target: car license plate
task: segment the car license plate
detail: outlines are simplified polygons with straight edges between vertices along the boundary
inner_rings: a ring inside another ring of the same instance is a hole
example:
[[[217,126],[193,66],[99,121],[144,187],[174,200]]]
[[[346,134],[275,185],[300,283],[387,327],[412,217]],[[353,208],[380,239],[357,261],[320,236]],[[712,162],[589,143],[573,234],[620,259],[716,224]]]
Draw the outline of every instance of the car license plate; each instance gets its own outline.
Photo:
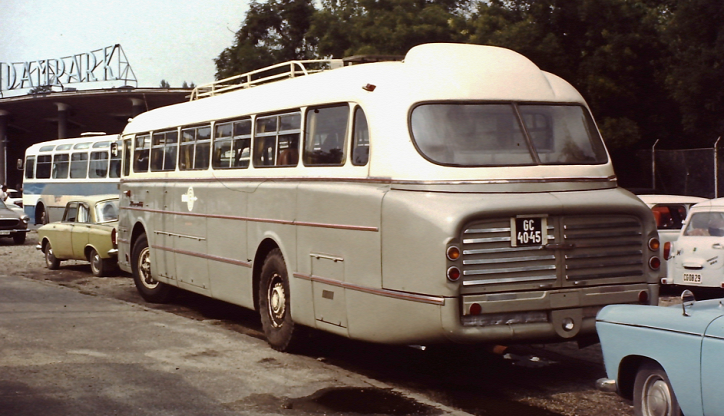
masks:
[[[0,230],[0,235],[9,235],[10,233],[10,231],[4,230]]]
[[[547,222],[545,217],[517,217],[515,218],[511,218],[511,246],[515,247],[526,246],[538,246],[546,244],[547,240],[547,232],[546,234]]]
[[[683,276],[683,282],[686,283],[701,284],[701,274],[697,273],[684,273]]]

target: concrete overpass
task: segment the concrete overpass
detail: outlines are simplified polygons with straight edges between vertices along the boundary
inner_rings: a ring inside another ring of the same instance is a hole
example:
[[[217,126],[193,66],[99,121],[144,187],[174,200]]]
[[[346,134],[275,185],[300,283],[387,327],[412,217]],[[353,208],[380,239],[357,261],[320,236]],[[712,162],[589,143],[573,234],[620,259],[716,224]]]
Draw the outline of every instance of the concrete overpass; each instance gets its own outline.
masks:
[[[148,110],[185,101],[190,94],[191,89],[169,88],[144,88],[120,87],[111,89],[54,91],[4,98],[0,98],[0,183],[5,183],[11,188],[15,188],[22,184],[23,174],[16,167],[17,160],[23,158],[25,149],[35,143],[61,138],[76,137],[85,132],[104,132],[108,134],[121,133],[128,119]]]

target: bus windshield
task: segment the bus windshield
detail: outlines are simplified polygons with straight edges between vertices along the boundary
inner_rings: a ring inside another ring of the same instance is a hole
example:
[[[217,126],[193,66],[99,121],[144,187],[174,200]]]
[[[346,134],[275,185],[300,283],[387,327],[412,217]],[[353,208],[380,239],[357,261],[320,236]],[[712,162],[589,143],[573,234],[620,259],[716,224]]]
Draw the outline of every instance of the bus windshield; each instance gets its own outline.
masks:
[[[412,136],[420,153],[434,163],[453,166],[490,166],[576,164],[602,164],[607,162],[607,155],[603,143],[587,110],[579,105],[518,104],[508,103],[468,103],[439,104],[435,103],[419,105],[413,109],[411,117]]]

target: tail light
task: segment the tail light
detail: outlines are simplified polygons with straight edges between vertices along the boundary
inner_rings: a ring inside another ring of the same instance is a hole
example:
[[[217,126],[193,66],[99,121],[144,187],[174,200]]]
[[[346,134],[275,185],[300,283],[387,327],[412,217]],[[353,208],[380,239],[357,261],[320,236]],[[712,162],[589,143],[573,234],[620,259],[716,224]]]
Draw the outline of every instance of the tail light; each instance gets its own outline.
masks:
[[[668,260],[669,259],[672,245],[671,242],[667,242],[664,244],[663,255],[664,260]]]
[[[115,248],[117,245],[117,233],[115,228],[114,228],[111,233],[111,238],[112,244]]]
[[[656,238],[651,238],[648,242],[648,246],[650,250],[654,251],[658,251],[660,247],[660,241]]]
[[[649,267],[653,270],[659,270],[659,269],[661,265],[661,260],[656,256],[654,256],[649,259]]]
[[[447,278],[451,281],[456,281],[460,278],[461,274],[460,270],[457,267],[453,266],[447,269]]]

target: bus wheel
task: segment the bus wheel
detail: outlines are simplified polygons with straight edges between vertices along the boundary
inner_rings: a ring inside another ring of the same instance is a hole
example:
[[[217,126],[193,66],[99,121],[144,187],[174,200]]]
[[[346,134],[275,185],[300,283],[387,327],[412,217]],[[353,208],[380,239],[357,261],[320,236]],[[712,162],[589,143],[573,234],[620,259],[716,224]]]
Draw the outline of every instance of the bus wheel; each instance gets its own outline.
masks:
[[[171,300],[173,296],[174,288],[163,283],[154,280],[151,273],[151,265],[150,250],[148,244],[146,234],[139,237],[133,247],[132,252],[132,259],[131,263],[134,282],[139,294],[147,301],[153,303],[165,303]]]
[[[50,242],[48,242],[44,249],[44,255],[45,259],[46,267],[51,270],[55,270],[59,268],[60,264],[60,260],[55,257]]]
[[[89,260],[91,268],[92,274],[98,277],[102,277],[108,275],[111,269],[112,263],[111,265],[112,259],[103,259],[95,249],[92,249],[89,256]]]
[[[262,267],[259,289],[259,308],[262,326],[268,342],[272,348],[278,351],[287,352],[297,349],[300,345],[301,341],[300,327],[295,325],[291,316],[289,282],[284,259],[279,249],[274,249],[267,256]]]

